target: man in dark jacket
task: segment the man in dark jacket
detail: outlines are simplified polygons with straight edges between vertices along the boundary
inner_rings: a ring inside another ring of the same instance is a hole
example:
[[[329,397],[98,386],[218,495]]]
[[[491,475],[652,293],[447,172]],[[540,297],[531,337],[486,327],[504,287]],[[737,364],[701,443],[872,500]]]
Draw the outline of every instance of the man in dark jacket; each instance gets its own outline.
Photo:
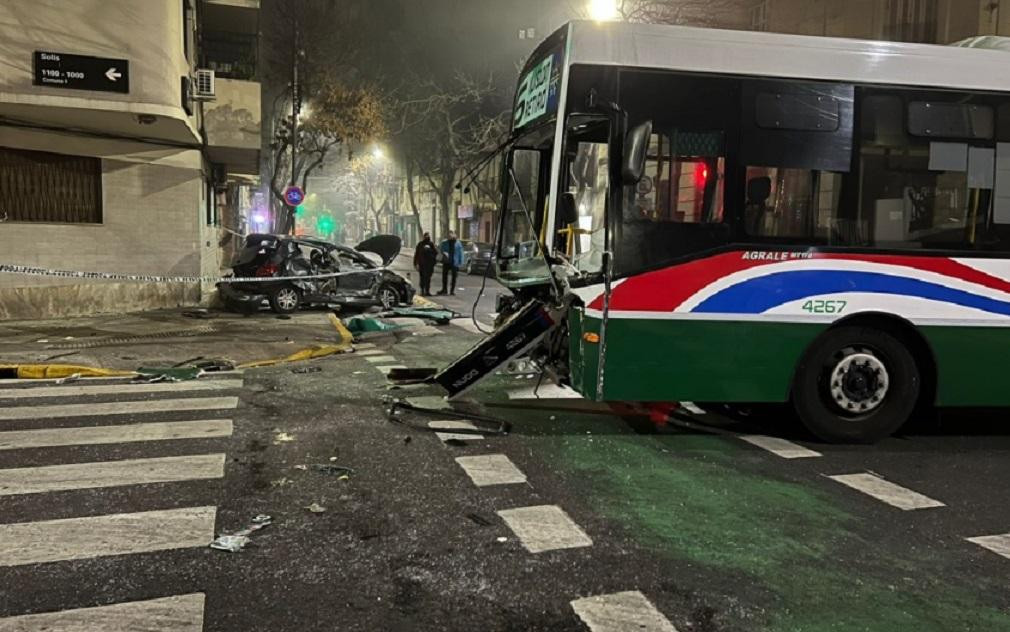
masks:
[[[420,275],[420,291],[422,296],[431,296],[431,291],[430,284],[438,258],[438,250],[431,239],[430,234],[426,232],[423,234],[423,238],[417,245],[415,249],[414,262],[414,266]]]

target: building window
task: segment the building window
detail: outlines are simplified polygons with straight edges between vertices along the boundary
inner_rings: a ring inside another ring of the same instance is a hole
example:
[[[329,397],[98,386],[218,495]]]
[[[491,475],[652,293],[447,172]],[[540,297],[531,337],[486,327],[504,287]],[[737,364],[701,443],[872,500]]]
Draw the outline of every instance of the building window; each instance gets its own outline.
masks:
[[[887,0],[885,10],[885,16],[884,39],[903,42],[936,43],[938,26],[938,0]]]
[[[99,158],[61,155],[51,153],[0,148],[0,217],[12,222],[65,223],[97,224],[102,222],[102,166]]]

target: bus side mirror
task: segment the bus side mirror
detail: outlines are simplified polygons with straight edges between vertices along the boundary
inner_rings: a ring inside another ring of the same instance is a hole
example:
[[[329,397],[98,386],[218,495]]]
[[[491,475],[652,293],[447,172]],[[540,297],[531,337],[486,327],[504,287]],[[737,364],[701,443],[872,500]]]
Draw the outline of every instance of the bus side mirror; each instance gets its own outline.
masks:
[[[625,184],[634,185],[641,181],[644,174],[647,153],[652,134],[653,121],[646,121],[629,131],[625,142],[622,169],[622,177]]]
[[[571,224],[578,222],[578,212],[574,193],[568,192],[564,192],[561,197],[560,214],[561,224],[566,227]]]

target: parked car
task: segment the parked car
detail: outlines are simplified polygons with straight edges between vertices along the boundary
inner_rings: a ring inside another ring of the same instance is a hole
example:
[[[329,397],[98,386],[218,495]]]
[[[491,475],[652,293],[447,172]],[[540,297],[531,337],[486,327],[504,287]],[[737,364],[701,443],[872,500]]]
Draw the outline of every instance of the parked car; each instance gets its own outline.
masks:
[[[218,287],[226,307],[233,311],[244,312],[256,311],[266,302],[276,314],[289,314],[304,305],[327,305],[382,306],[388,308],[413,302],[415,290],[408,280],[384,267],[389,265],[400,251],[402,243],[399,237],[388,235],[374,237],[352,248],[313,238],[263,234],[254,234],[247,237],[244,246],[232,266],[233,276],[241,278],[288,278],[341,272],[350,274],[329,278],[271,282],[219,283]]]
[[[494,245],[488,243],[463,241],[464,253],[463,270],[468,274],[476,274],[483,275],[487,272],[492,278],[495,274]]]

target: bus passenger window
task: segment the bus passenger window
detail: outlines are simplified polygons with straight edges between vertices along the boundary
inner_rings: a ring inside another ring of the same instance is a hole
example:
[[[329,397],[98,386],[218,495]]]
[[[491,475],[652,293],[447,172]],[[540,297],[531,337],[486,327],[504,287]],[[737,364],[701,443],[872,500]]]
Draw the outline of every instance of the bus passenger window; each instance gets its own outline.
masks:
[[[832,244],[851,243],[853,228],[837,217],[843,176],[836,173],[777,167],[747,167],[747,183],[744,213],[744,225],[747,233],[752,236],[779,238],[807,238]]]
[[[647,157],[645,175],[636,188],[634,203],[629,209],[631,220],[648,220],[654,222],[699,223],[721,223],[723,218],[723,186],[725,175],[725,161],[723,149],[722,132],[682,132],[675,130],[669,134],[661,133],[653,134]]]

